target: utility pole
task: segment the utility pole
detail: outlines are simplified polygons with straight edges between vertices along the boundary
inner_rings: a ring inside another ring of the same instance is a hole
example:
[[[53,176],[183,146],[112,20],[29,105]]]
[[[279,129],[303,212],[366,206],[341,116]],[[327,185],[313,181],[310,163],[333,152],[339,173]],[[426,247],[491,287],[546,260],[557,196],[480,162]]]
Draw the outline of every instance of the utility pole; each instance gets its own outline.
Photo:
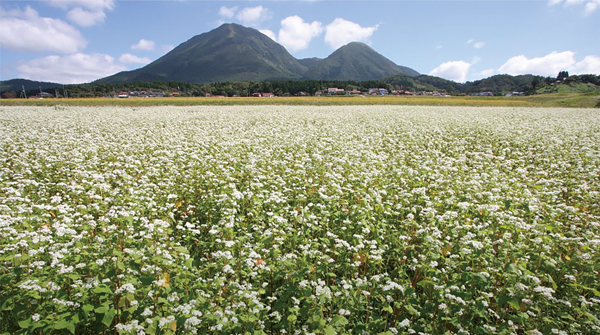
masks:
[[[22,85],[22,90],[20,95],[20,99],[21,98],[27,99],[26,91],[25,90],[24,85]]]

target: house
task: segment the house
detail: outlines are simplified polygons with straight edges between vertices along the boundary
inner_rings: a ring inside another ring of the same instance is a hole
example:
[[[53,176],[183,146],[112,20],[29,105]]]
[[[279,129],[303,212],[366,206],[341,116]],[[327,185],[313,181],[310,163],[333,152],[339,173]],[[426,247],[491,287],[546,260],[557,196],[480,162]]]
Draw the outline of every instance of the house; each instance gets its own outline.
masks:
[[[261,94],[263,98],[264,97],[274,97],[276,96],[272,93],[268,92],[269,93],[263,93]]]
[[[173,97],[178,97],[182,94],[179,92],[172,92],[171,95]]]
[[[122,91],[118,93],[118,98],[129,98],[129,96],[128,92]]]
[[[252,95],[250,96],[255,97],[261,97],[261,93],[252,93]]]
[[[316,91],[314,95],[316,96],[320,96],[324,94],[323,93],[322,91]]]
[[[362,92],[359,90],[358,90],[354,89],[356,90],[347,91],[347,94],[352,95],[360,95]]]
[[[369,95],[388,95],[389,93],[389,91],[387,89],[383,88],[370,88],[368,92]]]
[[[327,90],[327,94],[332,95],[341,95],[345,94],[345,90],[341,88],[328,88]]]

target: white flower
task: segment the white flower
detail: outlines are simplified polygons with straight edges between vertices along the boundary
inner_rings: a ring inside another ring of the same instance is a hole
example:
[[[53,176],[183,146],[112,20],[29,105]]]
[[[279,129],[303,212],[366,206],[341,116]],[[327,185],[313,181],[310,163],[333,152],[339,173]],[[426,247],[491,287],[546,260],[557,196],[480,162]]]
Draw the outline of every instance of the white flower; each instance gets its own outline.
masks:
[[[405,328],[410,326],[410,322],[409,320],[405,318],[402,322],[397,325],[400,327]]]

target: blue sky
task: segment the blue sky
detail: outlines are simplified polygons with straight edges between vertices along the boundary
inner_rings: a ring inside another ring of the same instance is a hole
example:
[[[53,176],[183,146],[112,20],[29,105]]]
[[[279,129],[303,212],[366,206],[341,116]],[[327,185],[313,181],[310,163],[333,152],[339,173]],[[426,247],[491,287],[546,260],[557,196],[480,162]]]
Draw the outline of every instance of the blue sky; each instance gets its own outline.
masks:
[[[4,0],[0,4],[0,80],[22,78],[63,83],[79,83],[92,81],[124,70],[133,70],[159,58],[174,47],[194,36],[211,30],[223,23],[235,22],[258,29],[286,47],[291,54],[298,58],[316,57],[325,58],[340,46],[353,41],[362,41],[397,64],[410,67],[424,74],[430,74],[461,82],[475,80],[497,74],[535,74],[554,77],[562,69],[574,74],[592,73],[600,75],[600,0],[460,1],[217,1],[179,0],[172,1],[66,0],[13,1]]]

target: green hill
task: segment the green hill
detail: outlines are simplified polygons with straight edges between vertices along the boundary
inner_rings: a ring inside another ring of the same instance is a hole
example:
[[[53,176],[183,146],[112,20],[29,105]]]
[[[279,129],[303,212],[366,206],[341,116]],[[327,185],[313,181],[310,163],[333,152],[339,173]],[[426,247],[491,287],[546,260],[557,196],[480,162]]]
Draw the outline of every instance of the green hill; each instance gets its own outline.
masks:
[[[359,81],[379,79],[397,74],[404,74],[410,76],[417,76],[419,73],[407,67],[399,66],[375,51],[364,43],[356,42],[352,42],[340,48],[306,72],[303,77],[306,79],[321,80],[352,80]]]
[[[0,93],[8,92],[12,91],[16,92],[20,92],[22,90],[23,86],[27,92],[32,91],[39,91],[40,87],[43,90],[54,88],[63,86],[61,84],[48,82],[34,81],[26,79],[10,79],[12,80],[0,81]]]

